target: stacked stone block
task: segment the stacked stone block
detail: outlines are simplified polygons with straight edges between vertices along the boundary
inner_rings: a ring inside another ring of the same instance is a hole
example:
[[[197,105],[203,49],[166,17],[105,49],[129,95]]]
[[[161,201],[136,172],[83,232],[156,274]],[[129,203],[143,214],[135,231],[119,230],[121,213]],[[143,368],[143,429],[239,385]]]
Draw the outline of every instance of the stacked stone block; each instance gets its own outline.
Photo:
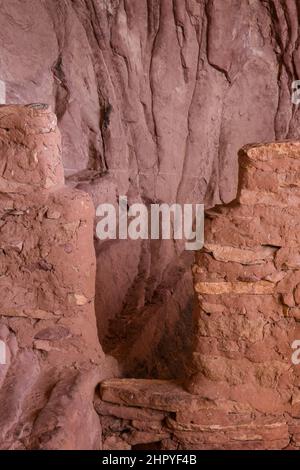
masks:
[[[293,345],[300,335],[300,143],[295,142],[276,143],[248,146],[240,152],[240,175],[238,195],[234,203],[208,211],[206,220],[205,246],[196,256],[196,262],[193,268],[197,304],[194,313],[194,337],[193,370],[187,385],[190,392],[197,394],[215,405],[217,412],[214,425],[254,426],[253,448],[257,448],[259,440],[267,448],[273,447],[276,440],[278,449],[288,445],[299,445],[297,438],[300,429],[293,427],[295,434],[291,441],[287,425],[294,419],[300,417],[299,386],[300,366],[292,363]],[[261,439],[258,429],[261,424],[274,426],[274,435]]]

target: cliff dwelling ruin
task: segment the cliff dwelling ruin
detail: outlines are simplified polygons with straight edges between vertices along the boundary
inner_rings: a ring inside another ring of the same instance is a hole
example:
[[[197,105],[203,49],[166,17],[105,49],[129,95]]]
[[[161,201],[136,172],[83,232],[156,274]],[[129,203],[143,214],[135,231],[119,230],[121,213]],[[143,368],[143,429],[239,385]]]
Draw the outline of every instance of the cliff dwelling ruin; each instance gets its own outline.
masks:
[[[195,450],[298,450],[300,446],[300,213],[300,117],[297,96],[300,75],[299,6],[298,0],[19,0],[0,2],[0,342],[0,450],[190,451]],[[195,252],[185,249],[181,239],[98,239],[96,208],[109,202],[115,208],[124,195],[127,205],[205,204],[204,246]]]
[[[193,268],[195,296],[191,365],[180,380],[125,378],[115,359],[104,356],[97,333],[95,307],[96,260],[93,243],[94,211],[92,202],[87,194],[64,184],[60,137],[55,116],[45,104],[23,106],[0,106],[1,177],[1,273],[0,284],[2,303],[0,338],[7,344],[7,362],[1,369],[1,447],[5,449],[59,449],[82,448],[120,450],[147,448],[160,449],[280,449],[298,447],[299,390],[297,366],[291,364],[291,345],[299,336],[299,249],[298,212],[300,193],[300,144],[294,141],[244,147],[240,155],[240,180],[237,198],[231,203],[207,212],[205,246],[197,255]]]

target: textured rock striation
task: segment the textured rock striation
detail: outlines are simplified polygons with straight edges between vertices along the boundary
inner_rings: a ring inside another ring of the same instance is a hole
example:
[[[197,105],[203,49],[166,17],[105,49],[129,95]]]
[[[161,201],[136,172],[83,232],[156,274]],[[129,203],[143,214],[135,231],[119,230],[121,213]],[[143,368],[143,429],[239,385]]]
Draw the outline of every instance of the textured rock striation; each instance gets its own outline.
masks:
[[[98,449],[101,445],[101,430],[99,421],[93,407],[94,390],[101,377],[105,377],[104,355],[98,339],[94,306],[95,286],[95,254],[93,244],[93,228],[94,210],[92,202],[87,194],[65,186],[61,158],[61,140],[56,118],[46,105],[35,104],[26,106],[0,106],[0,294],[1,298],[0,321],[0,338],[6,345],[6,365],[0,365],[0,449]]]
[[[104,202],[117,203],[119,195],[127,194],[130,202],[206,202],[208,206],[228,202],[236,196],[238,168],[236,153],[246,143],[299,137],[299,109],[291,103],[291,81],[299,77],[299,1],[295,0],[21,0],[8,1],[0,0],[0,91],[5,84],[7,102],[22,103],[41,101],[51,104],[57,115],[62,134],[63,158],[68,182],[89,192],[95,205]],[[97,263],[96,307],[99,330],[104,347],[116,355],[131,375],[169,377],[182,374],[191,327],[192,284],[189,269],[192,260],[172,243],[148,242],[128,242],[100,243],[96,241]]]

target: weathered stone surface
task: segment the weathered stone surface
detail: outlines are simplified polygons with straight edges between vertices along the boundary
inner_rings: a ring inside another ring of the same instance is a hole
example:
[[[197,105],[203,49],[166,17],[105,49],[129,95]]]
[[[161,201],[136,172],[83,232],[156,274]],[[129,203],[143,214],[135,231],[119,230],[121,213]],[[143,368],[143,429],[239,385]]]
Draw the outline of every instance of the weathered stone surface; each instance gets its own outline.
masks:
[[[163,426],[162,422],[153,421],[151,422],[150,420],[146,421],[137,420],[133,420],[132,419],[131,424],[135,429],[139,431],[152,433],[156,433],[160,436],[158,440],[160,441],[164,438],[161,437],[161,433],[163,430]]]
[[[118,418],[130,420],[147,420],[153,422],[157,421],[159,422],[163,420],[166,415],[162,412],[135,407],[128,407],[124,406],[116,405],[99,400],[94,403],[95,408],[99,415],[106,416],[114,416]]]
[[[41,330],[36,334],[34,338],[40,340],[55,341],[59,340],[64,339],[70,336],[70,331],[68,328],[57,326],[59,327],[50,327],[43,330]]]
[[[298,249],[296,248],[286,247],[282,247],[281,249],[277,251],[275,259],[275,264],[277,269],[299,269],[300,267],[300,254]]]
[[[102,448],[101,428],[99,420],[93,406],[93,400],[95,388],[98,383],[101,372],[95,369],[88,372],[65,372],[63,377],[54,388],[47,403],[37,416],[32,431],[32,445],[34,449],[47,450],[83,450],[87,449],[98,450]]]
[[[272,247],[261,247],[256,250],[245,250],[236,248],[229,246],[228,247],[219,245],[205,244],[204,247],[207,251],[212,253],[214,258],[218,261],[225,262],[235,262],[247,265],[263,264],[267,258],[273,258],[274,253],[276,252],[276,248]]]
[[[119,451],[124,450],[131,450],[131,445],[130,445],[122,439],[119,437],[115,435],[111,436],[110,436],[104,440],[103,445],[103,450],[115,450]]]
[[[163,380],[131,379],[111,379],[101,383],[100,393],[102,400],[122,405],[139,407],[167,411],[176,411],[185,407],[191,402],[191,395],[176,383]]]
[[[300,395],[299,390],[293,394],[292,401],[291,416],[294,418],[299,418],[300,416]]]
[[[292,141],[275,142],[245,145],[241,151],[242,157],[241,166],[243,167],[249,163],[251,165],[261,165],[261,169],[268,171],[269,169],[284,173],[289,171],[291,163],[295,165],[294,169],[299,169],[299,165],[300,149],[300,143],[294,140]]]
[[[273,283],[266,281],[259,281],[254,283],[252,282],[235,282],[237,283],[229,282],[206,282],[199,282],[195,285],[195,289],[197,293],[202,294],[226,294],[230,293],[235,294],[247,294],[260,295],[273,294],[274,290],[274,286]]]
[[[126,435],[126,441],[131,445],[145,444],[149,444],[162,441],[162,440],[167,439],[168,439],[169,435],[167,432],[163,433],[155,432],[132,431],[131,433]]]

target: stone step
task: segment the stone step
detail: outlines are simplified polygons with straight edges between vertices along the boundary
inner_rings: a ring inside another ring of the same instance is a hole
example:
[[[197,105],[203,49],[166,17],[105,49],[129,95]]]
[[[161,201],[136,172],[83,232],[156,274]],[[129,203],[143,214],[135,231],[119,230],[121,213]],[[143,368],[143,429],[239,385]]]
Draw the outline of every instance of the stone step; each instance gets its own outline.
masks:
[[[165,380],[137,379],[111,379],[102,382],[100,386],[100,394],[103,401],[121,405],[132,406],[160,410],[170,412],[175,412],[184,409],[195,401],[201,403],[201,398],[194,396],[183,389],[178,383]]]

